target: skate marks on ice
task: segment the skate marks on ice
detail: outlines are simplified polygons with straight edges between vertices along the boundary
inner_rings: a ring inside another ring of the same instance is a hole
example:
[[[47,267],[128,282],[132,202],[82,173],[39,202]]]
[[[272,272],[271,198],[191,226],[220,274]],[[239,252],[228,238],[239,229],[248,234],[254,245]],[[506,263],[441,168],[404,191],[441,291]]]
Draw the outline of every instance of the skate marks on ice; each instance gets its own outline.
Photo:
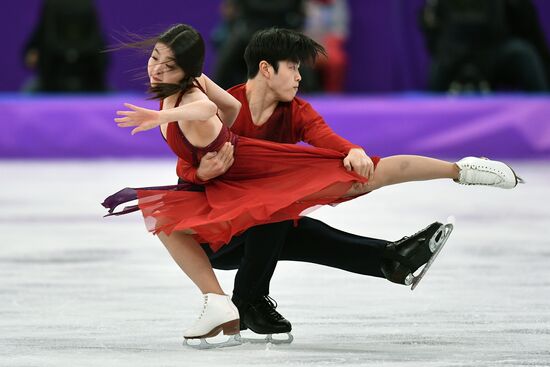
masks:
[[[173,161],[122,162],[81,162],[57,164],[50,162],[0,164],[3,188],[0,195],[0,365],[13,367],[164,366],[410,366],[550,366],[550,321],[550,268],[547,263],[550,256],[550,208],[542,199],[550,196],[550,163],[519,163],[513,165],[530,183],[512,191],[465,187],[439,182],[392,186],[357,200],[313,213],[332,226],[358,234],[391,239],[399,238],[453,212],[460,225],[452,232],[452,246],[448,243],[420,287],[411,293],[409,287],[311,264],[282,262],[278,266],[269,292],[277,299],[281,313],[293,323],[294,342],[286,345],[246,343],[236,347],[201,351],[181,346],[183,329],[196,317],[201,294],[181,274],[157,239],[146,233],[140,216],[105,221],[100,201],[115,188],[133,183],[143,186],[161,184],[173,178]],[[232,290],[234,271],[218,271],[223,289]],[[37,194],[29,172],[40,179],[41,192]],[[83,220],[56,220],[73,217]]]

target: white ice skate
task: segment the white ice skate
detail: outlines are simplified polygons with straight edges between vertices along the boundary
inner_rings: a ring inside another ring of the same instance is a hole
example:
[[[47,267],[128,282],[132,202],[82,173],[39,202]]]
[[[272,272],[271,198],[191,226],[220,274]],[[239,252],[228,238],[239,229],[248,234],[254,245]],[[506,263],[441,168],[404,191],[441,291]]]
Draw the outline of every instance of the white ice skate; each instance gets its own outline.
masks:
[[[204,303],[202,312],[198,319],[189,329],[184,332],[184,345],[199,349],[206,349],[233,346],[242,344],[239,337],[239,313],[229,296],[210,293],[204,295]],[[223,342],[217,343],[209,343],[205,339],[217,336],[222,330],[224,335],[230,335],[229,339]],[[200,341],[200,343],[193,343],[196,341]]]
[[[482,185],[491,186],[508,189],[514,188],[519,183],[523,183],[523,180],[515,174],[511,167],[502,162],[490,160],[486,158],[466,157],[457,162],[456,163],[460,170],[458,179],[455,182],[466,185]]]

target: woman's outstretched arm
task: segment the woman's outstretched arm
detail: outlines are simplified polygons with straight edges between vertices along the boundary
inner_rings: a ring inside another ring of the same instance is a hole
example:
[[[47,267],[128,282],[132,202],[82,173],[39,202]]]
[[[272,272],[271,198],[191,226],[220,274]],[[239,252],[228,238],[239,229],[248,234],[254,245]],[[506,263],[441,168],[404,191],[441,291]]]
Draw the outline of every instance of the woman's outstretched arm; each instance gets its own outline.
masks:
[[[163,124],[173,121],[206,121],[217,113],[217,105],[204,96],[200,99],[175,108],[166,109],[161,111],[144,108],[127,103],[123,104],[131,110],[121,111],[117,111],[117,115],[125,117],[115,118],[119,127],[136,127],[131,131],[132,135],[138,132],[149,130],[157,127]]]

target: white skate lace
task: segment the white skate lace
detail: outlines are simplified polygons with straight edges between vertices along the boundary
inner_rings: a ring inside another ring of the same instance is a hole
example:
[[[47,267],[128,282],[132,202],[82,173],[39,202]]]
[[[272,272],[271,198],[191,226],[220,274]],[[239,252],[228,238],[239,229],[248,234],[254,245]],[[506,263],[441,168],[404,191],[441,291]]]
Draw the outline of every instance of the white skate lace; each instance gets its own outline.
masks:
[[[473,164],[466,164],[464,167],[464,173],[462,169],[460,172],[461,177],[457,183],[464,185],[481,185],[490,186],[494,185],[499,184],[504,181],[501,176],[505,174],[498,170],[496,172],[484,166]],[[485,173],[491,175],[488,177],[480,176],[480,173]],[[489,180],[482,183],[481,179]],[[470,180],[474,182],[465,182],[466,180]]]
[[[200,320],[205,314],[206,309],[207,307],[208,299],[208,295],[204,295],[204,299],[203,308],[200,315],[199,316],[197,320]]]
[[[464,185],[473,185],[492,186],[500,184],[505,181],[503,177],[505,176],[505,172],[502,171],[493,167],[489,167],[483,164],[485,162],[489,162],[489,159],[485,157],[480,157],[481,162],[463,164],[463,167],[460,167],[459,178],[454,182]],[[523,183],[522,179],[518,177],[512,169],[507,167],[511,169],[515,177],[517,183]]]

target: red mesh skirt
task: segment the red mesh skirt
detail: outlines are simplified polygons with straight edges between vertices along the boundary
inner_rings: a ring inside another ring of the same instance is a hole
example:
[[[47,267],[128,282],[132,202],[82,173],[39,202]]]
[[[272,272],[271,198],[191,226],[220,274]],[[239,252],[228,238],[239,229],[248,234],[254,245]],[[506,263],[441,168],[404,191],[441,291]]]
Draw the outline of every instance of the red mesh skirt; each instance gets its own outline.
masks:
[[[355,182],[366,183],[367,179],[345,169],[343,165],[344,154],[332,150],[288,144],[283,144],[240,137],[235,149],[235,161],[232,167],[223,175],[207,183],[202,190],[189,190],[187,186],[169,189],[165,188],[154,188],[136,189],[139,207],[144,217],[147,229],[156,234],[163,232],[168,235],[174,231],[189,230],[200,243],[210,243],[211,248],[215,251],[228,242],[234,236],[253,226],[292,219],[298,219],[303,212],[319,205],[336,204],[353,198],[341,198]],[[371,157],[375,165],[379,162],[379,157]]]

